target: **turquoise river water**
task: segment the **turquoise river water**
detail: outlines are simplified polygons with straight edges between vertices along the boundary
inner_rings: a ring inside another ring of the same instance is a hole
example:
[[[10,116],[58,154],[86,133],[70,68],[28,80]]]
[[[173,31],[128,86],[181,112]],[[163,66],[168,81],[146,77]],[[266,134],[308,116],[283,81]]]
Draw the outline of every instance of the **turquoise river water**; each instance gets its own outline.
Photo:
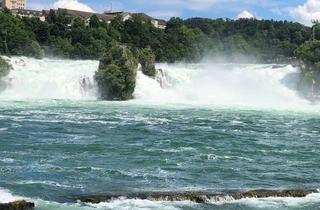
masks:
[[[123,210],[128,209],[194,210],[211,209],[227,210],[244,209],[248,210],[291,209],[320,209],[320,193],[314,193],[304,198],[284,198],[246,199],[236,200],[228,198],[213,201],[206,204],[197,204],[189,201],[177,202],[153,201],[121,198],[99,204],[81,203],[71,199],[83,195],[93,195],[107,193],[125,194],[135,192],[183,192],[190,191],[209,192],[242,191],[258,189],[283,190],[288,189],[307,189],[315,190],[320,188],[320,114],[318,105],[312,105],[296,96],[288,85],[284,84],[284,77],[297,72],[291,67],[284,67],[278,70],[259,65],[242,67],[257,72],[252,77],[244,72],[244,81],[236,82],[238,67],[227,73],[216,72],[218,79],[212,79],[208,73],[205,77],[184,73],[194,67],[169,67],[163,64],[162,68],[170,68],[167,73],[165,90],[155,86],[155,82],[139,74],[135,100],[127,102],[103,102],[95,100],[95,88],[91,87],[85,91],[78,87],[82,77],[93,76],[88,69],[96,69],[96,62],[82,62],[49,60],[39,61],[28,59],[13,58],[11,62],[16,70],[7,79],[14,83],[0,95],[0,202],[8,202],[18,199],[27,199],[36,203],[36,210]],[[55,68],[60,69],[58,63],[63,63],[65,71],[82,71],[76,79],[68,75],[53,77],[45,65],[56,63]],[[190,84],[190,75],[202,84],[196,83],[188,90],[184,84]],[[281,72],[266,84],[261,81],[276,74],[276,70]],[[264,86],[270,84],[274,90],[270,91]],[[223,80],[230,85],[217,85]],[[38,75],[26,80],[28,74]],[[64,83],[64,90],[59,83]],[[259,94],[255,91],[265,91]]]

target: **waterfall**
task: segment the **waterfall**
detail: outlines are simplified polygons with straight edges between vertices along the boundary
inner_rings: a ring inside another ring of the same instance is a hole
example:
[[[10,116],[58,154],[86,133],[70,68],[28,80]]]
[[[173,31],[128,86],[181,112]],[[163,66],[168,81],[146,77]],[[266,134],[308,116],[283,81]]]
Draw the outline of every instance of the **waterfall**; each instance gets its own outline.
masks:
[[[0,95],[1,99],[17,100],[24,99],[60,99],[83,100],[93,100],[97,98],[97,88],[94,79],[94,74],[98,67],[98,61],[78,61],[55,59],[50,59],[46,58],[42,60],[32,59],[34,58],[18,57],[10,57],[10,62],[13,67],[13,69],[7,77],[3,79],[3,89]]]
[[[240,106],[258,108],[270,108],[293,109],[304,107],[311,107],[310,102],[300,97],[296,90],[299,79],[300,73],[299,69],[289,65],[244,64],[219,64],[205,63],[201,64],[158,64],[157,67],[159,69],[157,78],[154,80],[145,76],[139,71],[135,96],[138,101],[146,103],[167,104],[185,104],[204,105],[227,106]]]

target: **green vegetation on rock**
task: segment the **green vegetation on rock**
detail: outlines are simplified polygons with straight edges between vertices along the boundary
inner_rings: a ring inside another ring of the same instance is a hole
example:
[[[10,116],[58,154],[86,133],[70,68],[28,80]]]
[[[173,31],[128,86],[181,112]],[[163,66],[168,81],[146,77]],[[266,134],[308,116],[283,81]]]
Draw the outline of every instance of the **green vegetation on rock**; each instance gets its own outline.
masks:
[[[102,99],[109,100],[127,100],[133,98],[132,94],[133,94],[135,88],[136,82],[136,73],[138,64],[135,58],[132,53],[128,48],[123,46],[115,45],[106,53],[100,61],[99,68],[95,75],[96,80],[99,88],[100,94]]]
[[[10,72],[10,71],[12,68],[12,66],[4,59],[0,57],[0,79],[2,79],[2,78],[7,76]]]
[[[298,87],[303,96],[309,99],[314,100],[319,100],[320,96],[320,24],[316,22],[313,28],[313,33],[312,38],[301,45],[295,52],[296,55],[300,62],[300,66],[302,73],[300,81]]]
[[[155,59],[155,55],[151,49],[149,48],[143,48],[145,49],[140,50],[139,55],[139,62],[141,65],[142,70],[143,74],[144,74],[150,77],[154,77],[156,76]]]

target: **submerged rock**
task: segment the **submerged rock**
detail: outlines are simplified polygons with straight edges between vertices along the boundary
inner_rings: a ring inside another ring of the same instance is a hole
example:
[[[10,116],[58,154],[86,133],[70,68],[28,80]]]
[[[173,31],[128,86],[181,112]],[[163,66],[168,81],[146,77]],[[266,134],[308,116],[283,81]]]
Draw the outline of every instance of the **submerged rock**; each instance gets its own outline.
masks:
[[[35,205],[34,203],[25,201],[23,200],[19,201],[18,201],[7,203],[1,204],[0,202],[0,210],[30,210],[34,209]]]
[[[275,191],[269,190],[253,190],[255,191],[239,192],[218,193],[198,192],[181,192],[183,193],[175,192],[160,192],[138,193],[118,195],[112,194],[103,195],[83,196],[78,199],[82,202],[88,203],[92,203],[109,202],[116,199],[126,198],[127,199],[136,199],[156,201],[173,201],[171,202],[180,201],[189,201],[197,203],[208,203],[213,200],[217,201],[226,200],[237,200],[245,198],[257,198],[280,197],[289,197],[296,198],[305,197],[309,194],[316,191],[296,190]]]

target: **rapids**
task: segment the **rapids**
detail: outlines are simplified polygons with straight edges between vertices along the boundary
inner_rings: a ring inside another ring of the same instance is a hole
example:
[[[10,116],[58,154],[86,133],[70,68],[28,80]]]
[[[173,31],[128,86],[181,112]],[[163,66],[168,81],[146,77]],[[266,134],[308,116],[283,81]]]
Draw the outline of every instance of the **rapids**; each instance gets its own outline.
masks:
[[[35,202],[37,210],[213,210],[236,210],[240,209],[253,210],[290,210],[301,209],[318,210],[320,205],[320,194],[317,190],[303,198],[284,197],[252,198],[235,199],[232,194],[211,199],[206,204],[187,201],[175,202],[164,200],[142,199],[145,192],[166,192],[170,194],[182,192],[206,192],[210,193],[239,192],[261,189],[280,191],[291,189],[315,190],[320,188],[320,140],[320,107],[299,97],[295,89],[300,71],[289,65],[280,66],[256,64],[247,65],[239,64],[215,64],[211,63],[191,64],[158,64],[157,68],[161,69],[155,79],[148,78],[138,71],[136,88],[133,100],[122,102],[99,101],[97,87],[94,81],[94,74],[98,67],[98,61],[76,61],[46,58],[42,60],[20,57],[14,57],[9,60],[14,69],[3,81],[6,87],[0,94],[0,203],[23,199]],[[71,198],[89,195],[102,195],[107,194],[128,195],[138,193],[140,197],[120,197],[98,204],[76,201]]]
[[[305,109],[313,109],[313,106],[306,100],[299,97],[296,90],[299,74],[299,70],[289,65],[278,66],[274,65],[250,64],[224,64],[203,63],[199,64],[158,64],[157,68],[162,70],[159,71],[156,79],[152,79],[144,75],[138,70],[136,89],[134,95],[136,103],[159,105],[171,104],[190,105],[198,105],[230,107],[239,107],[252,109],[283,109],[296,110]],[[14,57],[9,60],[14,69],[4,80],[7,88],[0,93],[0,98],[4,100],[28,100],[51,99],[74,100],[98,100],[98,90],[94,80],[94,74],[98,67],[98,61],[77,61],[53,59],[47,59],[40,60],[23,57]]]

